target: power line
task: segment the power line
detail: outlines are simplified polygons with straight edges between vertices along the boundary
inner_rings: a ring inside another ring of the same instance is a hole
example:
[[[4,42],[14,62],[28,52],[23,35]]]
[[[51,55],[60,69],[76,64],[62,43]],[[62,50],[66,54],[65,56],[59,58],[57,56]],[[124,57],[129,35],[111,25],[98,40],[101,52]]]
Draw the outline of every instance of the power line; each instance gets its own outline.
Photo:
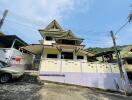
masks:
[[[108,41],[101,39],[102,40],[93,39],[85,38],[85,40],[90,41],[101,43],[110,43],[110,41]]]
[[[89,41],[100,42],[104,42],[102,43],[106,42],[110,42],[108,41],[106,41],[106,37],[103,36],[103,38],[95,39],[91,38],[93,37],[89,38],[86,34],[82,34],[85,38],[85,40]],[[108,40],[110,40],[108,37],[107,35]],[[104,39],[105,39],[105,40],[104,41]]]
[[[126,23],[122,25],[115,33],[116,36],[126,25],[132,21],[132,12],[131,12],[128,17],[128,21],[126,22],[124,22]]]
[[[28,25],[24,23],[20,23],[21,22],[15,21],[15,20],[7,19],[9,21],[32,29],[31,29],[36,31],[36,29],[35,29],[37,27],[31,26],[31,25]],[[89,39],[88,38],[85,38],[88,39],[89,42],[91,40],[92,42],[96,42],[96,43],[98,42],[98,43],[104,43],[105,42],[106,43],[107,41],[102,41],[102,42],[100,42],[101,40],[96,40],[94,39],[93,40],[90,37]],[[100,32],[96,32],[96,33],[100,33]],[[85,34],[82,34],[86,36]],[[106,33],[106,32],[103,32]],[[37,26],[37,25],[36,25]],[[95,32],[94,32],[95,33]]]
[[[19,25],[23,26],[27,28],[27,27],[33,30],[36,30],[37,27],[32,26],[27,24],[16,21],[10,19],[6,19],[9,21]]]
[[[7,20],[16,24],[24,26],[32,29],[33,30],[37,30],[35,29],[33,28],[37,28],[36,27],[28,25],[24,23],[21,23],[17,21],[9,19],[7,19]],[[98,39],[94,40],[96,39],[87,38],[86,39],[99,42],[102,40],[96,40]],[[106,41],[101,41],[104,42],[108,42]],[[85,37],[87,36],[84,34],[82,34],[86,36]]]
[[[18,14],[13,12],[11,10],[10,13],[12,16],[15,16],[20,18],[31,24],[34,24],[39,26],[42,26],[39,24],[40,23],[40,21],[37,21],[37,20],[31,20],[31,19],[24,16],[22,16]],[[2,12],[2,10],[0,10],[0,12]],[[12,17],[15,18],[15,17]],[[41,21],[41,22],[43,22]]]
[[[38,28],[30,25],[24,24],[26,23],[21,23],[17,21],[9,19],[6,19],[9,21],[19,25],[25,26],[27,29],[27,27],[31,29],[36,31],[36,28]],[[100,41],[99,39],[97,40],[98,39],[86,38],[87,39],[93,41],[94,41],[101,42],[99,41],[105,42],[109,42],[107,41],[102,41],[102,38]],[[85,37],[87,37],[87,35],[83,34]]]
[[[85,39],[84,42],[92,43],[101,44],[111,44],[113,42],[109,42],[107,41],[108,42],[102,41],[97,41],[93,40],[93,41]]]
[[[89,38],[90,39],[86,38],[85,41],[88,41],[88,43],[92,43],[93,45],[93,43],[101,45],[105,45],[109,43],[111,42],[106,41],[102,41],[102,39],[100,40],[98,40],[96,39],[97,40],[93,39]],[[33,28],[37,28],[36,27],[29,25],[28,26],[26,22],[26,24],[24,23],[23,23],[9,19],[7,20],[17,24],[27,27],[31,28],[32,30],[36,30]],[[108,33],[108,31],[104,31],[106,32],[89,32],[94,34],[97,33],[95,34],[104,33]],[[29,19],[27,19],[23,17],[16,14],[13,14],[19,17],[24,18],[25,21],[25,19],[28,20],[27,23],[28,21],[28,25],[29,23]],[[22,33],[20,31],[19,29],[19,33]],[[86,34],[82,34],[85,35],[87,37],[87,35]],[[36,23],[35,26],[37,26]]]
[[[104,31],[100,32],[96,31],[98,32],[93,31],[95,32],[90,31],[92,32],[88,31],[90,32],[85,32],[82,34],[81,33],[78,35],[82,36],[81,35],[85,35],[85,36],[98,34],[97,37],[99,35],[108,36],[109,31]],[[100,34],[102,33],[107,33],[105,34]],[[85,33],[86,34],[84,34],[84,33]]]
[[[120,27],[115,33],[116,36],[126,25],[130,22],[128,21]]]
[[[94,34],[104,33],[108,33],[110,31],[104,31],[100,32],[102,31],[98,32],[93,31],[93,32],[90,33]],[[101,34],[103,35],[105,34]]]
[[[24,23],[24,22],[19,22],[19,21],[17,21],[10,18],[7,19],[7,21],[13,22],[13,23],[18,24],[30,28],[30,29],[35,30],[37,27],[40,27],[38,25],[29,23],[26,21],[27,23]],[[35,26],[32,25],[35,25]],[[35,26],[37,26],[35,27]]]
[[[85,43],[87,44],[86,47],[86,48],[89,47],[93,46],[93,47],[97,46],[95,47],[111,47],[111,44],[99,44],[95,43],[97,44],[93,43]]]
[[[26,21],[28,24],[31,23],[29,24],[34,23],[34,25],[38,27],[38,26],[42,26],[39,24],[40,25],[35,25],[38,24],[38,21],[32,20],[26,17],[22,16],[20,16],[20,15],[15,13],[11,11],[10,12],[10,13],[25,20],[26,20]],[[95,31],[91,32],[93,31],[89,32],[91,31],[87,32],[90,33],[96,34],[103,33],[108,33],[110,31],[104,31],[100,32],[102,31],[98,32],[93,32]],[[17,20],[17,23],[22,24],[24,23],[19,23]],[[1,9],[0,11],[2,11]],[[31,27],[30,25],[29,27]],[[25,26],[25,23],[24,24]],[[26,26],[27,26],[27,25],[26,24]]]

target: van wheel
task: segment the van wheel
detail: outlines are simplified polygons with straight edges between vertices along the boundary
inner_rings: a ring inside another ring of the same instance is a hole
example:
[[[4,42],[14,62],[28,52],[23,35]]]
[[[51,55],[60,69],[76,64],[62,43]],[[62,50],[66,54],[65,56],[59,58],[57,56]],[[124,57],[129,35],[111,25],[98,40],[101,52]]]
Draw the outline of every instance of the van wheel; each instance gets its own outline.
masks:
[[[9,74],[2,74],[0,77],[0,83],[5,83],[10,81],[11,79],[11,75]]]

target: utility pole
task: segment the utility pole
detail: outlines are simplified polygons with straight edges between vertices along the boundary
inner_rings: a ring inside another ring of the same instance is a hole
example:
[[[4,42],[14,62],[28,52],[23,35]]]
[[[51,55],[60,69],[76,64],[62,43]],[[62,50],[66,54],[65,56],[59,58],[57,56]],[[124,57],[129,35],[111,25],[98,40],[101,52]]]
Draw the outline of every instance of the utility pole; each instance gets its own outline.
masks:
[[[3,14],[3,16],[0,20],[0,30],[2,26],[7,15],[8,11],[9,10],[5,10]]]
[[[129,15],[128,18],[128,19],[129,24],[132,20],[132,10],[131,10]],[[132,5],[131,6],[132,8]]]
[[[114,34],[113,31],[110,31],[113,42],[114,46],[114,48],[116,55],[117,60],[120,73],[120,77],[121,77],[122,84],[124,87],[124,91],[125,95],[127,95],[125,87],[126,82],[125,81],[124,73],[122,67],[122,62],[117,49],[116,43],[116,39]]]

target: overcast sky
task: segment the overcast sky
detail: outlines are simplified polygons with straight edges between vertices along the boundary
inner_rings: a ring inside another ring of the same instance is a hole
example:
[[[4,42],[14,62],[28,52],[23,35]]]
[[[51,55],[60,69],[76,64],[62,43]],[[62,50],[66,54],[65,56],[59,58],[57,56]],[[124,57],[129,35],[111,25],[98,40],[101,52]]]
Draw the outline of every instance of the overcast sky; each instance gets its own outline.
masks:
[[[65,30],[71,30],[78,36],[85,39],[84,44],[88,47],[107,47],[112,46],[112,42],[109,33],[110,30],[113,30],[115,32],[127,21],[127,17],[130,12],[132,9],[130,6],[132,4],[132,0],[0,0],[0,17],[2,17],[2,12],[6,9],[10,10],[1,30],[7,34],[13,34],[17,35],[24,40],[29,44],[38,43],[38,40],[42,39],[42,38],[39,33],[38,30],[39,29],[45,28],[52,20],[56,19]],[[132,44],[132,23],[130,23],[118,33],[117,38],[117,44],[120,45],[128,44]]]

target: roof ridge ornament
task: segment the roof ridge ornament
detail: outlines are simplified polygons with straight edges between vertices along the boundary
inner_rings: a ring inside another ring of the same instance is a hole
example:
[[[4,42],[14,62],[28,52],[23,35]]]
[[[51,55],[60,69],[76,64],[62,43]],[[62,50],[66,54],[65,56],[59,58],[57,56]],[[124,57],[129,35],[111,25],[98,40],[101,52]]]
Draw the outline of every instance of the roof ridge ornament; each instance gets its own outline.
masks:
[[[43,30],[46,31],[63,31],[62,27],[60,26],[56,20],[54,20]]]

